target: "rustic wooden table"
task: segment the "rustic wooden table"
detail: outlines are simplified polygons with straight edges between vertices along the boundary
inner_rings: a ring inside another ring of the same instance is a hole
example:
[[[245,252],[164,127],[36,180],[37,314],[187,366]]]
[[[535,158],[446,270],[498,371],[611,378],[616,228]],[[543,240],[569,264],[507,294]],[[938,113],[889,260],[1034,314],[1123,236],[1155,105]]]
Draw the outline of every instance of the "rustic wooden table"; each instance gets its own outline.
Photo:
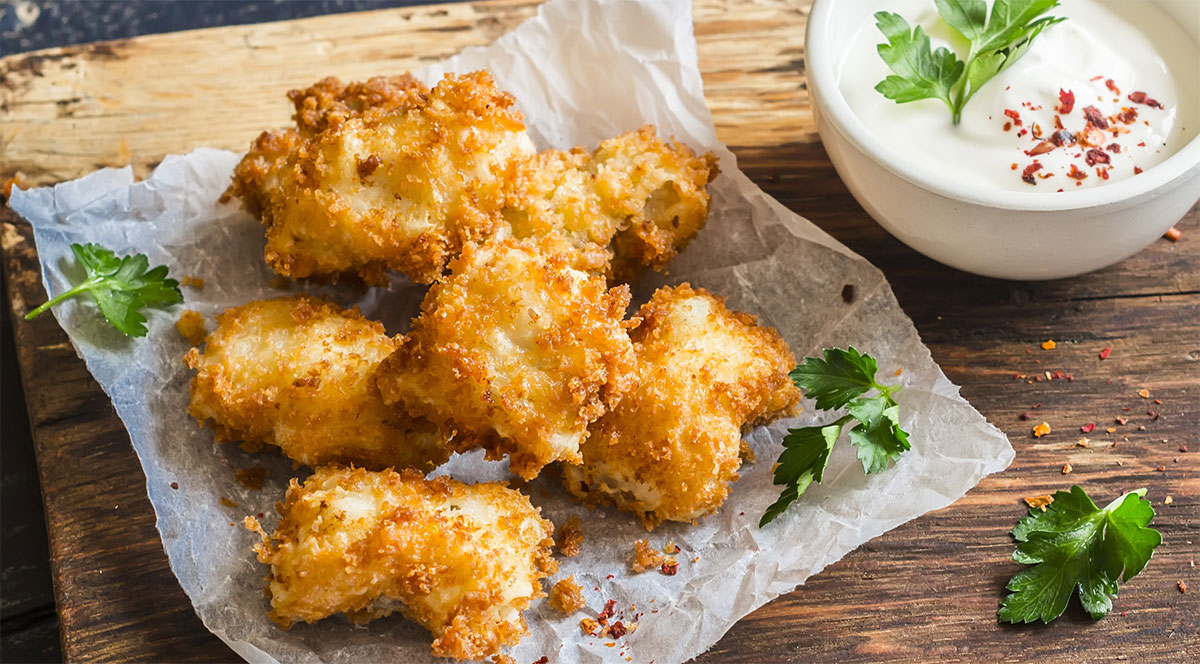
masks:
[[[988,478],[955,505],[915,520],[868,543],[805,584],[741,620],[701,661],[915,660],[966,661],[1186,661],[1200,657],[1200,577],[1193,564],[1200,551],[1200,235],[1200,211],[1194,208],[1180,224],[1182,240],[1159,242],[1116,266],[1075,279],[1037,283],[1005,282],[970,276],[936,264],[901,245],[871,221],[843,187],[815,135],[805,88],[803,38],[807,2],[698,0],[694,12],[706,93],[721,135],[747,174],[775,197],[881,267],[943,370],[981,412],[1010,436],[1018,455],[1010,470]],[[536,11],[533,1],[436,6],[163,35],[10,57],[0,61],[0,111],[4,178],[20,171],[35,185],[67,180],[101,167],[129,164],[144,175],[164,156],[202,145],[242,150],[259,129],[288,120],[282,92],[330,73],[349,78],[403,70],[494,39]],[[2,229],[3,267],[43,490],[64,656],[70,661],[235,660],[235,655],[202,627],[167,566],[136,458],[119,419],[51,317],[26,322],[20,316],[44,299],[29,226],[5,209]],[[1164,541],[1147,570],[1121,589],[1114,614],[1095,624],[1075,605],[1052,626],[1010,627],[994,619],[1006,580],[1017,571],[1008,532],[1025,510],[1020,498],[1065,488],[1078,482],[1101,501],[1138,486],[1148,486]],[[1074,446],[1086,421],[1098,423],[1088,448]],[[1034,440],[1031,425],[1047,421],[1055,433]],[[1051,352],[1039,348],[1046,338],[1058,342]],[[1075,379],[1046,379],[1061,371]]]

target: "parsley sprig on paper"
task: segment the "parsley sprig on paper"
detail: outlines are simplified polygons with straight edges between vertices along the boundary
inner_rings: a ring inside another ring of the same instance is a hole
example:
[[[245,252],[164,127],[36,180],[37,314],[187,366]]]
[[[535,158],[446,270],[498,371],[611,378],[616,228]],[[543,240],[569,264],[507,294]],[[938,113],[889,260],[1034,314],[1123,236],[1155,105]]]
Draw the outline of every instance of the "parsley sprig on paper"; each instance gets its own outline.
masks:
[[[1159,532],[1147,527],[1155,513],[1149,502],[1142,499],[1146,492],[1144,488],[1124,494],[1102,509],[1096,506],[1084,490],[1076,485],[1068,491],[1058,491],[1044,512],[1034,509],[1011,531],[1018,543],[1012,559],[1032,566],[1014,576],[1007,585],[1009,592],[999,611],[1000,620],[1011,623],[1049,622],[1060,616],[1077,588],[1082,606],[1097,621],[1108,613],[1118,592],[1118,580],[1125,583],[1143,569],[1162,540]]]
[[[808,357],[790,373],[791,380],[814,400],[819,410],[848,409],[847,414],[830,424],[789,430],[783,441],[784,448],[774,472],[774,484],[785,486],[780,496],[767,510],[760,520],[760,527],[766,525],[789,507],[814,481],[820,483],[831,452],[845,427],[853,421],[858,421],[848,432],[866,474],[876,473],[885,469],[910,447],[908,433],[900,428],[898,406],[893,395],[901,389],[900,385],[885,386],[876,382],[877,361],[851,346],[847,349],[825,349],[823,358]]]
[[[960,123],[963,108],[973,95],[989,80],[1015,63],[1030,47],[1037,36],[1045,29],[1066,19],[1062,17],[1045,17],[1041,15],[1060,4],[1057,0],[994,0],[989,18],[985,0],[934,0],[940,16],[971,45],[966,60],[959,60],[955,53],[944,47],[932,50],[929,38],[920,26],[911,29],[907,21],[898,14],[882,11],[875,14],[877,26],[889,42],[877,45],[879,54],[894,73],[876,85],[876,90],[899,104],[924,99],[940,99],[950,108],[955,126]]]
[[[139,337],[147,335],[146,317],[139,310],[151,306],[164,306],[183,302],[183,297],[177,281],[167,277],[168,269],[164,264],[150,269],[148,258],[142,254],[119,257],[112,251],[98,244],[71,244],[71,249],[78,263],[87,272],[85,280],[29,312],[25,319],[32,319],[63,300],[87,293],[93,298],[104,317],[115,327],[128,336]]]

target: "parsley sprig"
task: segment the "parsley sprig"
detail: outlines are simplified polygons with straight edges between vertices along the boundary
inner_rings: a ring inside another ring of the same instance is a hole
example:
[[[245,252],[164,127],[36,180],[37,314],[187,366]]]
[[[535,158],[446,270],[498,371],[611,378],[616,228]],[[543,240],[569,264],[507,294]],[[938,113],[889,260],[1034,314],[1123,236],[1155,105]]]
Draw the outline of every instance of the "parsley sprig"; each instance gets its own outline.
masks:
[[[86,272],[85,280],[29,312],[25,319],[32,319],[59,302],[86,293],[93,298],[104,317],[115,327],[128,336],[137,337],[146,336],[145,316],[139,310],[151,306],[164,306],[183,302],[183,297],[177,281],[167,277],[168,269],[164,264],[150,269],[148,258],[142,254],[119,257],[112,251],[97,244],[71,244],[71,249],[78,263]]]
[[[893,72],[874,88],[885,96],[901,104],[923,99],[940,99],[949,107],[955,126],[960,123],[963,108],[973,95],[988,81],[1015,63],[1028,49],[1043,30],[1066,19],[1041,15],[1059,5],[1059,0],[994,0],[989,18],[985,0],[934,0],[940,16],[971,45],[966,60],[959,60],[955,53],[944,47],[932,51],[929,37],[918,24],[914,29],[898,14],[882,11],[875,14],[877,26],[889,42],[877,46],[879,54]]]
[[[1103,617],[1112,609],[1112,599],[1118,594],[1118,580],[1125,583],[1143,569],[1162,540],[1160,532],[1147,527],[1155,513],[1149,502],[1142,499],[1147,491],[1143,488],[1124,494],[1104,508],[1098,508],[1082,488],[1076,485],[1068,491],[1059,491],[1044,512],[1034,509],[1011,531],[1018,543],[1012,558],[1017,562],[1033,566],[1018,573],[1006,584],[1010,594],[1005,598],[999,611],[999,619],[1010,623],[1049,622],[1061,616],[1076,588],[1083,607],[1095,621]]]
[[[847,409],[848,413],[830,424],[789,430],[783,441],[784,448],[774,472],[774,484],[785,486],[780,496],[760,518],[760,528],[772,521],[796,501],[813,482],[820,483],[831,452],[846,426],[857,420],[848,435],[866,474],[876,473],[885,469],[910,447],[907,434],[899,425],[899,407],[893,395],[901,389],[900,385],[883,386],[876,381],[877,364],[875,359],[851,346],[847,349],[825,349],[823,358],[808,357],[789,374],[793,382],[816,401],[816,407],[821,410]]]

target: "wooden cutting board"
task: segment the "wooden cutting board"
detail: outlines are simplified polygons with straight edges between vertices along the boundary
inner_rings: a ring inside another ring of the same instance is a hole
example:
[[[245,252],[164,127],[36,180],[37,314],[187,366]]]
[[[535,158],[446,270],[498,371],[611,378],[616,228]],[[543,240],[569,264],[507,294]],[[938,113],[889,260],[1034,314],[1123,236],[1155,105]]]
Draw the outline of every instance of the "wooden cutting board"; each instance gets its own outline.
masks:
[[[1181,242],[1161,241],[1117,266],[1081,278],[1043,283],[1001,282],[962,274],[923,258],[892,239],[866,216],[838,179],[816,137],[804,81],[805,0],[697,0],[694,16],[706,94],[720,133],[752,180],[883,269],[936,359],[976,408],[1010,435],[1018,454],[1009,471],[986,479],[963,499],[873,540],[787,595],[744,618],[700,660],[739,662],[890,659],[954,661],[1182,661],[1200,656],[1200,576],[1193,565],[1200,549],[1200,218],[1195,209],[1181,223]],[[260,130],[288,122],[287,90],[332,74],[347,79],[402,71],[494,39],[534,13],[536,2],[512,0],[384,11],[162,35],[13,56],[0,61],[0,173],[38,185],[75,178],[100,167],[130,164],[143,176],[166,155],[205,146],[242,150]],[[65,658],[71,661],[235,660],[235,655],[204,630],[166,564],[141,472],[122,425],[51,316],[27,322],[19,317],[44,299],[29,226],[5,209],[2,229],[3,265],[42,483]],[[1009,531],[1025,510],[1020,498],[1065,488],[1078,482],[1104,502],[1129,489],[1147,485],[1165,541],[1144,573],[1122,588],[1113,615],[1095,624],[1075,605],[1052,626],[1003,627],[994,618],[1006,580],[1016,572]],[[1076,447],[1081,423],[1098,423],[1089,448]],[[1047,371],[1071,373],[1074,381],[1018,379]],[[1029,427],[1044,419],[1055,433],[1035,441]],[[1038,344],[1053,337],[1058,349],[1043,352]],[[1161,404],[1136,396],[1145,387]]]

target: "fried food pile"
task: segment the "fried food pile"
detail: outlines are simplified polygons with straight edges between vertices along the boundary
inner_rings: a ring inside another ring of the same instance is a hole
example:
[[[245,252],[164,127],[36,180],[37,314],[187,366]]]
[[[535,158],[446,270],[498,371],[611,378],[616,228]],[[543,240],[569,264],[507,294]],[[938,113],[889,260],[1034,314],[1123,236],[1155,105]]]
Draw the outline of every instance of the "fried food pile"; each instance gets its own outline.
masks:
[[[430,286],[408,334],[392,336],[359,313],[307,295],[252,302],[228,310],[185,362],[193,371],[190,413],[215,429],[217,441],[239,441],[251,452],[270,445],[315,472],[302,482],[293,478],[272,534],[250,517],[246,524],[261,534],[257,558],[269,566],[270,616],[283,627],[340,614],[360,623],[398,611],[433,633],[433,654],[466,660],[498,655],[528,632],[522,612],[545,593],[540,580],[555,572],[553,528],[526,495],[501,483],[466,485],[447,477],[423,477],[455,453],[480,448],[525,481],[558,463],[568,492],[590,506],[608,504],[635,514],[649,530],[664,520],[691,522],[720,508],[738,475],[745,429],[796,413],[800,394],[787,377],[795,359],[778,333],[725,306],[721,298],[685,284],[659,289],[635,316],[626,317],[632,280],[647,267],[661,270],[701,231],[707,220],[716,160],[644,127],[601,142],[596,149],[535,150],[511,95],[498,89],[487,71],[447,76],[431,89],[408,75],[344,84],[332,78],[290,93],[295,127],[260,135],[237,167],[226,197],[234,197],[266,227],[265,261],[280,275],[385,284],[391,271]],[[575,556],[583,539],[576,521],[564,524],[561,553]],[[560,579],[554,605],[578,608],[584,598]]]

